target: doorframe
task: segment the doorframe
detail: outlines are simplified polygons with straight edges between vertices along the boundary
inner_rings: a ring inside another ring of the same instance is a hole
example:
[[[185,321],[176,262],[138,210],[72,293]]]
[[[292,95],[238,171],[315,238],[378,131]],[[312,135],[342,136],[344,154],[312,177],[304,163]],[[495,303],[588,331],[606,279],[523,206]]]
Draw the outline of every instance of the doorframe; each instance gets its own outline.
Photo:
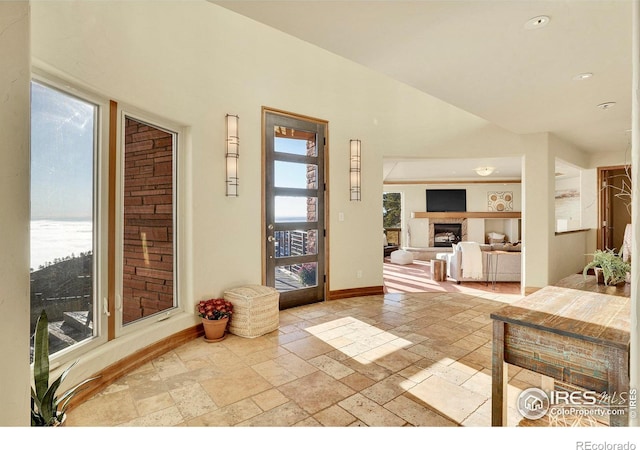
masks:
[[[266,192],[265,187],[266,179],[266,116],[268,113],[324,125],[325,135],[324,134],[325,142],[323,154],[324,162],[324,179],[325,183],[324,196],[324,227],[325,231],[323,251],[325,273],[317,276],[325,276],[323,293],[324,301],[329,300],[330,286],[330,226],[329,201],[330,197],[329,162],[329,121],[309,116],[269,107],[262,105],[261,122],[261,270],[262,284],[266,284],[267,270],[266,264],[267,246],[267,242],[262,231],[266,228]]]
[[[607,178],[608,172],[615,170],[625,170],[629,165],[623,164],[621,165],[607,166],[597,167],[597,174],[598,198],[598,223],[596,249],[604,249],[606,239],[605,238],[605,232],[603,224],[604,220],[608,220],[606,211],[609,204],[609,189],[605,183]]]

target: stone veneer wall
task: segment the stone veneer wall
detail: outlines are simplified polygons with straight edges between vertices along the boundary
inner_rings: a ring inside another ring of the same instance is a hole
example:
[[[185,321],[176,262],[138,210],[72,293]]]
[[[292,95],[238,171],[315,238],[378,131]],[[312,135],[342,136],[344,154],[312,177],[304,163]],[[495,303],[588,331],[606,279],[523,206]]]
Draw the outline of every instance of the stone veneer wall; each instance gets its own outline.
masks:
[[[123,279],[123,322],[127,323],[172,307],[174,303],[173,298],[174,249],[173,238],[173,136],[169,133],[126,117],[125,134],[124,204],[124,256]]]

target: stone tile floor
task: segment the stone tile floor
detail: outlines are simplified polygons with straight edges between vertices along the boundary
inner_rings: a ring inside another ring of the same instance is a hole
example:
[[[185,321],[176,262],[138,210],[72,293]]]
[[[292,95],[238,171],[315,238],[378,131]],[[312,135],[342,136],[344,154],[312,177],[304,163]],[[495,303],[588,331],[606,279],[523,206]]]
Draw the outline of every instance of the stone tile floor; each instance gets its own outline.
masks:
[[[103,391],[68,413],[67,426],[170,427],[174,426],[265,427],[285,426],[372,427],[430,426],[445,427],[490,427],[491,355],[491,321],[489,313],[521,297],[517,295],[486,292],[470,293],[424,292],[411,294],[397,293],[324,302],[281,311],[279,330],[257,338],[249,339],[231,335],[219,343],[207,343],[200,338],[176,348],[115,382]],[[540,386],[540,375],[510,366],[509,398],[515,399],[520,391],[531,386]],[[517,426],[522,419],[515,409],[510,409],[508,426]]]

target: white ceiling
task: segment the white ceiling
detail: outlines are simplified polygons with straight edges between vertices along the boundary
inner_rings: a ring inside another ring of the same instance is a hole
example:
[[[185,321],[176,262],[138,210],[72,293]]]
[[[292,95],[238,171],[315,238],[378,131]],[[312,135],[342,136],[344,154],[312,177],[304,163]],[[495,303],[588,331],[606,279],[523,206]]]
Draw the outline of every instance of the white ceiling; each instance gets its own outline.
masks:
[[[510,158],[494,158],[460,159],[401,159],[385,160],[383,167],[383,179],[387,182],[418,181],[424,180],[436,182],[442,182],[454,180],[461,181],[506,180],[521,180],[522,160],[519,156]],[[494,172],[488,176],[484,177],[477,175],[474,169],[480,167],[495,167]]]
[[[514,0],[314,1],[235,0],[213,2],[397,79],[440,99],[516,133],[550,132],[588,152],[624,151],[630,144],[631,111],[631,0]],[[394,160],[385,165],[385,173],[411,173],[420,164],[415,160],[407,162]],[[545,14],[551,19],[546,27],[533,30],[524,29],[528,19]],[[513,160],[500,167],[500,175],[506,177],[513,173]],[[578,82],[573,77],[587,71],[594,76]],[[605,110],[596,107],[604,102],[616,102],[615,107]],[[480,161],[458,162],[457,166],[474,165]]]

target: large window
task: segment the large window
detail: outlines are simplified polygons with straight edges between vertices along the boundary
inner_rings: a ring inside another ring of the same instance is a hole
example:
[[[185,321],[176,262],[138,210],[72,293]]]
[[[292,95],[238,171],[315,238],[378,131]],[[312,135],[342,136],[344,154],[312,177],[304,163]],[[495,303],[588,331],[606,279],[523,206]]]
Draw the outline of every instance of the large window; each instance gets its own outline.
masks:
[[[117,103],[111,101],[111,115],[105,99],[90,101],[91,95],[73,95],[58,87],[57,83],[43,81],[32,81],[31,128],[31,336],[41,311],[46,310],[49,321],[50,354],[67,360],[125,332],[134,331],[149,325],[157,319],[177,310],[177,204],[176,197],[178,132],[151,123],[121,112],[122,122],[116,120]],[[119,133],[99,133],[101,126]]]
[[[31,266],[30,280],[31,334],[33,335],[37,318],[42,310],[46,310],[50,325],[50,353],[54,353],[95,336],[96,266],[95,255],[96,217],[95,209],[98,108],[96,104],[65,93],[38,82],[31,82]]]

